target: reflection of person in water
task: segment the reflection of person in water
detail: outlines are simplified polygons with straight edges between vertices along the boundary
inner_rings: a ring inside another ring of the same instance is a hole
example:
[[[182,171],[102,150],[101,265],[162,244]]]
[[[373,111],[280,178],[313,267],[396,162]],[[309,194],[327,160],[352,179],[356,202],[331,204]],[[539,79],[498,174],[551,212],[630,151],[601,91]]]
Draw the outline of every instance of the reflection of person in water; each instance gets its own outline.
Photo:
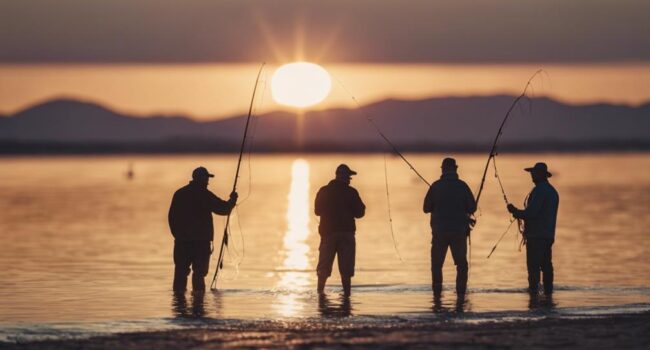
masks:
[[[331,301],[325,293],[321,293],[319,296],[319,313],[324,317],[330,317],[334,318],[339,317],[347,317],[352,316],[352,310],[350,298],[346,296],[341,296],[338,304]]]
[[[172,306],[172,310],[175,316],[181,318],[197,318],[204,317],[205,313],[204,300],[205,293],[192,293],[191,305],[191,309],[188,309],[187,299],[184,293],[174,293],[173,297]]]

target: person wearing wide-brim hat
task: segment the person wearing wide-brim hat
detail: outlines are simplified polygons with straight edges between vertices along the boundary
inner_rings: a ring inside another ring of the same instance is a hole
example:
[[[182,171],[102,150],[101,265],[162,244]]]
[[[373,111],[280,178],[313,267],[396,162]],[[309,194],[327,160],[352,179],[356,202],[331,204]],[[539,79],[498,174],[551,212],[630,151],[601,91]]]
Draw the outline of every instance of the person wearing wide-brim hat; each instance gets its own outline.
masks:
[[[548,180],[552,175],[545,163],[540,162],[524,170],[530,173],[535,186],[526,199],[524,209],[519,209],[511,204],[507,204],[507,209],[515,218],[524,220],[524,237],[526,244],[526,256],[528,273],[529,291],[532,295],[538,293],[541,270],[543,277],[544,294],[550,295],[553,291],[553,283],[552,246],[554,242],[559,202],[559,197],[558,193]]]
[[[315,198],[315,214],[320,217],[319,228],[320,240],[317,270],[318,282],[317,291],[322,294],[327,280],[331,274],[334,259],[337,255],[338,266],[345,297],[351,293],[351,279],[354,275],[355,265],[356,245],[355,234],[356,230],[355,219],[363,217],[365,213],[365,206],[361,199],[357,190],[350,186],[351,176],[358,174],[345,164],[340,164],[335,170],[335,179],[331,180],[327,185],[320,188]]]

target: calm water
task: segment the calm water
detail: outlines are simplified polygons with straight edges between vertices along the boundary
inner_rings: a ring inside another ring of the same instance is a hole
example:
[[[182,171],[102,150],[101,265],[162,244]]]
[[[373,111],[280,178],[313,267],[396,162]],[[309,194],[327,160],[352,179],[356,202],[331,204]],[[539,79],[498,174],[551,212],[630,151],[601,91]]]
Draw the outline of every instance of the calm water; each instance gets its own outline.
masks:
[[[499,156],[498,163],[510,199],[520,205],[532,184],[522,168],[543,159],[557,175],[551,179],[561,195],[557,240],[554,249],[557,291],[552,301],[531,302],[524,289],[527,283],[523,252],[519,252],[515,229],[507,235],[489,261],[486,256],[509,222],[494,176],[489,176],[481,203],[479,222],[473,234],[469,298],[458,307],[452,284],[446,284],[442,305],[432,306],[429,265],[430,235],[427,216],[420,211],[426,188],[398,158],[388,157],[387,165],[396,247],[389,231],[383,155],[255,155],[243,164],[240,192],[241,202],[233,219],[231,244],[218,292],[209,292],[203,297],[173,298],[171,291],[173,242],[167,227],[166,214],[172,193],[186,183],[193,167],[204,165],[217,174],[209,188],[224,198],[230,190],[236,156],[153,156],[1,158],[0,196],[0,340],[28,339],[184,327],[206,322],[236,322],[251,319],[296,319],[328,321],[344,315],[349,322],[369,322],[426,317],[473,321],[622,312],[650,309],[650,239],[648,235],[650,199],[650,154],[544,155]],[[317,219],[312,213],[315,192],[330,179],[336,165],[343,160],[360,173],[352,182],[368,206],[366,217],[357,222],[357,271],[350,305],[341,300],[337,273],[332,276],[326,300],[314,294],[318,240]],[[485,159],[485,155],[459,155],[460,174],[475,190]],[[440,154],[409,156],[418,169],[433,181],[439,174]],[[450,255],[444,270],[447,282],[453,282],[455,271]],[[131,182],[124,177],[129,162],[134,163],[135,177]],[[224,220],[216,217],[217,240],[221,236]]]

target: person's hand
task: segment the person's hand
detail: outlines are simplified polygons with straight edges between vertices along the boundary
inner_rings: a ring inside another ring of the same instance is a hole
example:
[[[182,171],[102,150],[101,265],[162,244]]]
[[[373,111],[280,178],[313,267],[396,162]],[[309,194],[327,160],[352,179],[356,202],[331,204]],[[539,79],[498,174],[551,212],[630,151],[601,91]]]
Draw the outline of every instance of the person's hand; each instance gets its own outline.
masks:
[[[516,209],[516,207],[512,204],[509,203],[507,206],[507,210],[511,213],[513,213]]]
[[[238,193],[235,191],[233,191],[230,195],[230,201],[236,203],[238,198]]]

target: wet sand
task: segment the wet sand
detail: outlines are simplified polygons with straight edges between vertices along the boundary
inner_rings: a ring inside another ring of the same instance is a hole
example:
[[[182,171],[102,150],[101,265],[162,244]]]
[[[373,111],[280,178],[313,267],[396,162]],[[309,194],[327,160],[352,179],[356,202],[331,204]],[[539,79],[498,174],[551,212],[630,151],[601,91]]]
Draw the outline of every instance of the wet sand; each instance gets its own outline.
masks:
[[[368,348],[377,349],[410,348],[461,349],[504,348],[540,349],[555,348],[590,349],[650,349],[650,312],[637,314],[571,319],[548,318],[536,320],[473,324],[446,321],[393,319],[389,322],[361,321],[343,318],[337,319],[298,321],[229,321],[223,324],[210,324],[200,328],[160,332],[122,334],[85,339],[46,341],[17,344],[0,343],[1,349],[198,349],[229,348],[298,348],[302,349],[323,348]]]

